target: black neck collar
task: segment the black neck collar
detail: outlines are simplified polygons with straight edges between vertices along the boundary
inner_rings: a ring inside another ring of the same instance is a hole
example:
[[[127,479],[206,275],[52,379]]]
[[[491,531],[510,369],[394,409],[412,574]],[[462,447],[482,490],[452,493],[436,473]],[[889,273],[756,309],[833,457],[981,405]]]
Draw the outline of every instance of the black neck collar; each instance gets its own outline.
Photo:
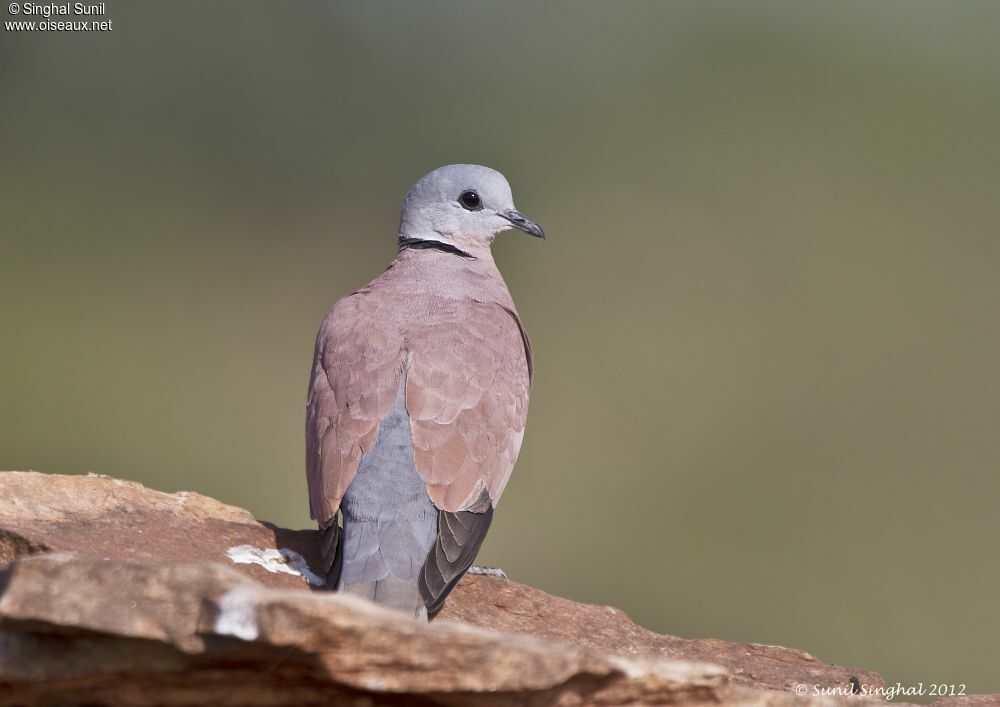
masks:
[[[473,255],[452,245],[438,241],[432,240],[426,240],[418,238],[401,238],[398,241],[400,250],[406,248],[435,250],[459,256],[460,257],[470,259],[476,259]]]

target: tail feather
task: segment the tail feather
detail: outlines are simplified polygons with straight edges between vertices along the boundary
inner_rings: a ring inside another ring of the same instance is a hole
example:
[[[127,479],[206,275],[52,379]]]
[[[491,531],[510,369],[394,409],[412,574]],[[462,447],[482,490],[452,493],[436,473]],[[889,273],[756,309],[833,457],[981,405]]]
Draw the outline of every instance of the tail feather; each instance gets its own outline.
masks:
[[[344,525],[342,546],[343,567],[338,588],[343,592],[366,598],[377,603],[402,611],[419,619],[427,620],[427,609],[417,583],[423,562],[436,536],[436,518],[423,520],[393,521],[354,521]]]
[[[346,584],[341,588],[342,592],[367,599],[378,604],[401,611],[417,619],[426,621],[428,617],[426,606],[415,585],[405,580],[394,577],[390,575],[379,580],[358,582]]]

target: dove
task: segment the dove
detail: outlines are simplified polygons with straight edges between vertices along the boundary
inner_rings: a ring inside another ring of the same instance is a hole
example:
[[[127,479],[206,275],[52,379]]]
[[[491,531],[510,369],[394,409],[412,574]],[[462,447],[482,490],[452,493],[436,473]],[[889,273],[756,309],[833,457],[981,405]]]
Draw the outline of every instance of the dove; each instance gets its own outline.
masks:
[[[524,436],[533,368],[531,345],[507,287],[491,255],[491,245],[498,234],[513,228],[543,239],[543,228],[514,208],[511,189],[503,174],[484,166],[460,164],[441,167],[423,176],[406,195],[400,218],[397,255],[382,275],[337,302],[325,317],[316,338],[306,413],[306,466],[310,510],[320,529],[322,562],[328,588],[369,599],[422,620],[433,618],[476,557],[513,469]]]

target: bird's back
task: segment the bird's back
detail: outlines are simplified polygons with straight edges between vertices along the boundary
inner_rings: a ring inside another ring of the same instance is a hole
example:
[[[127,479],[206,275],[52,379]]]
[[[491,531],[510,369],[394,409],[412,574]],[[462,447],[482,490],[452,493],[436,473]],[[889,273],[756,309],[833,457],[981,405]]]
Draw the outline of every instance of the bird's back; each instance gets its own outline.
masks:
[[[312,512],[325,530],[324,557],[331,585],[419,616],[436,609],[473,560],[517,455],[526,417],[530,369],[530,349],[505,286],[492,262],[466,262],[449,253],[403,250],[383,276],[339,302],[325,320],[317,339],[308,408],[307,457]],[[337,510],[343,513],[343,532],[337,529]]]

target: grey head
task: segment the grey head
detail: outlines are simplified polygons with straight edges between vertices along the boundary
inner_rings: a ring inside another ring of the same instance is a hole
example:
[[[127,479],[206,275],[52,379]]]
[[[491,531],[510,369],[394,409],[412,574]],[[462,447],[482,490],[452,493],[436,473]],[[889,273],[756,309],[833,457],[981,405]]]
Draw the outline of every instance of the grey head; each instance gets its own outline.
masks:
[[[400,243],[429,242],[442,243],[465,251],[487,249],[498,234],[506,230],[517,229],[539,238],[545,238],[543,229],[515,208],[510,187],[505,177],[498,171],[479,165],[458,164],[441,167],[428,173],[411,188],[404,201],[399,230]]]

